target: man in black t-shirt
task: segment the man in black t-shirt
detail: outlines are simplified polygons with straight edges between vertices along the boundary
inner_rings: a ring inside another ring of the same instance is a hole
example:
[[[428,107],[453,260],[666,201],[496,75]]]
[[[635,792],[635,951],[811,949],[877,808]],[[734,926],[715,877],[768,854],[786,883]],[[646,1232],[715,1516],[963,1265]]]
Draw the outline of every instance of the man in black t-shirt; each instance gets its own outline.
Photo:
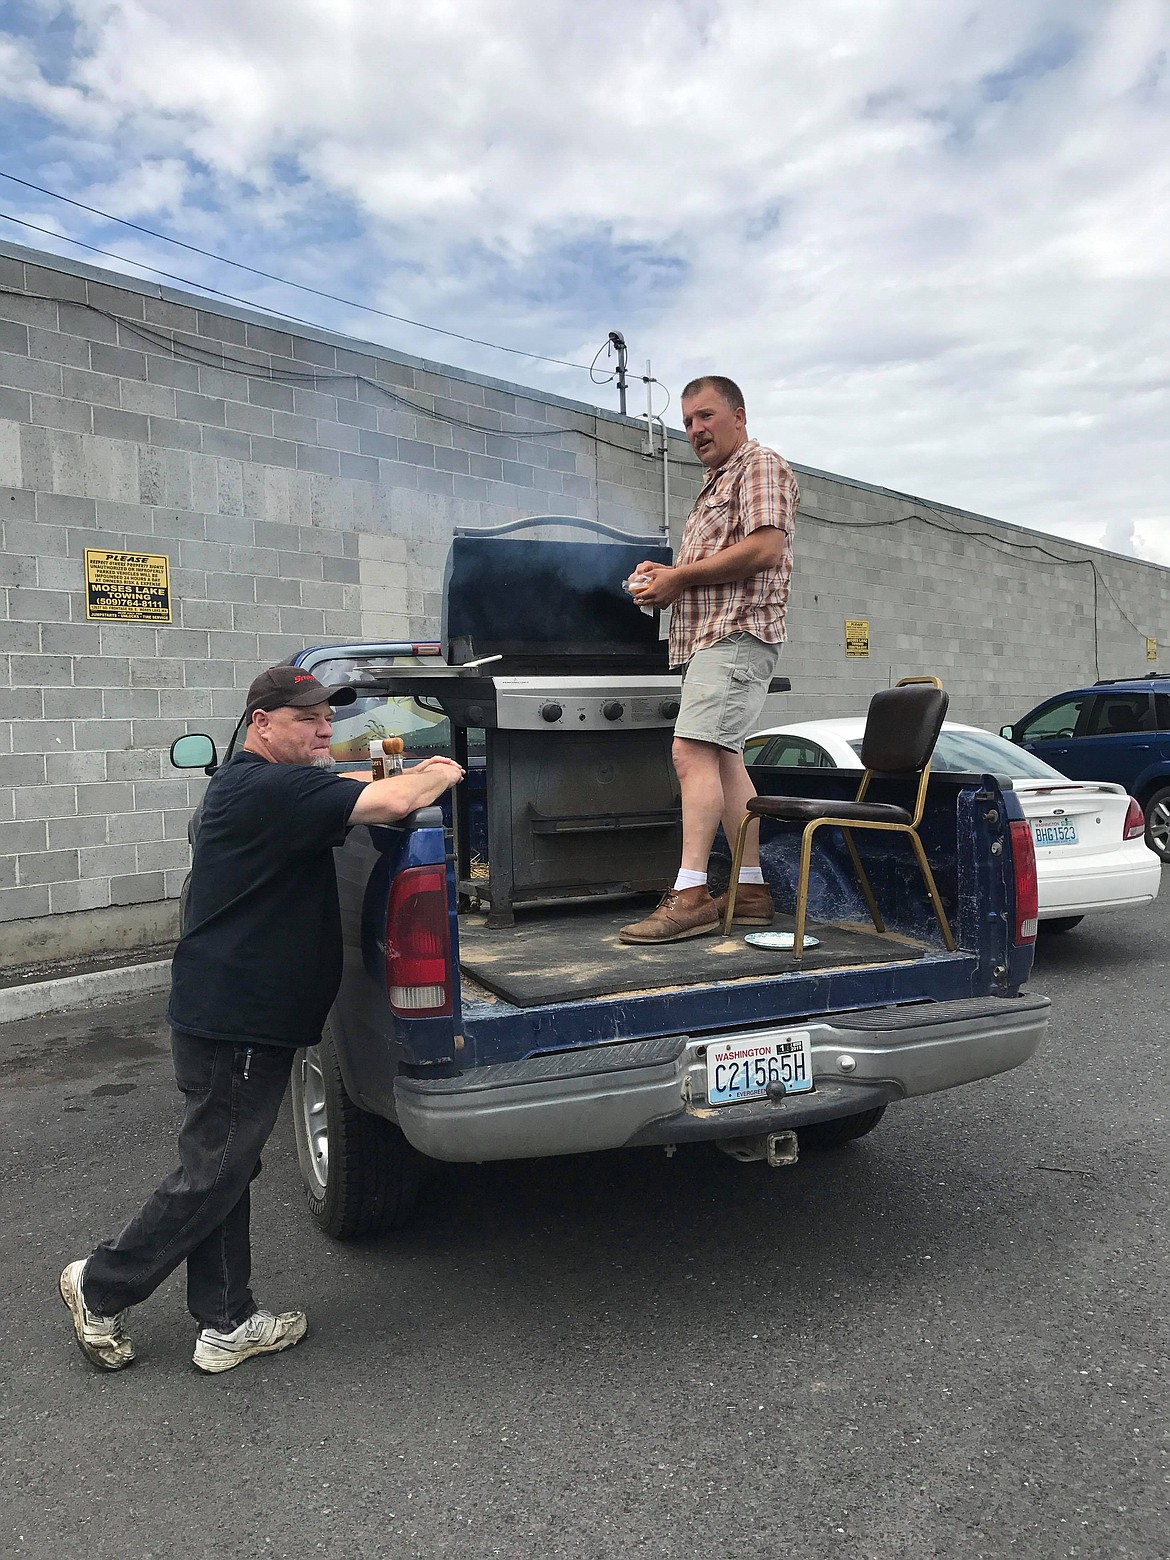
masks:
[[[83,1354],[100,1369],[119,1370],[135,1358],[123,1325],[126,1309],[144,1299],[185,1259],[188,1305],[199,1326],[193,1362],[205,1372],[220,1373],[255,1355],[277,1352],[300,1341],[308,1326],[302,1311],[275,1313],[257,1307],[250,1290],[249,1187],[276,1119],[297,1048],[316,1044],[342,978],[342,939],[333,852],[354,823],[391,823],[436,800],[464,776],[458,764],[437,756],[384,780],[330,770],[332,706],[353,702],[351,687],[327,688],[300,668],[279,665],[261,674],[249,687],[244,747],[216,772],[206,792],[194,852],[183,934],[174,955],[169,1014],[176,1079],[187,1103],[179,1137],[179,1165],[117,1237],[64,1268],[59,1286]]]

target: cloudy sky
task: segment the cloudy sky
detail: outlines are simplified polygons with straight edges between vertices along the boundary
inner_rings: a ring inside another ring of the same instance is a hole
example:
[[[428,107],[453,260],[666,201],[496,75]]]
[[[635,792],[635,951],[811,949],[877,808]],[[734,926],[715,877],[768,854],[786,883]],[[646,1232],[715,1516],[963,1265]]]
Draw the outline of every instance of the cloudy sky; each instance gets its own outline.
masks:
[[[1169,564],[1170,8],[1159,0],[463,0],[7,0],[0,7],[0,170],[214,252],[400,316],[585,366],[614,327],[625,333],[636,368],[651,359],[660,401],[700,371],[730,372],[747,392],[750,430],[796,461]],[[617,408],[613,385],[593,385],[584,369],[489,350],[249,276],[0,179],[0,211],[281,311],[411,352]],[[0,236],[85,257],[61,241],[0,220]]]

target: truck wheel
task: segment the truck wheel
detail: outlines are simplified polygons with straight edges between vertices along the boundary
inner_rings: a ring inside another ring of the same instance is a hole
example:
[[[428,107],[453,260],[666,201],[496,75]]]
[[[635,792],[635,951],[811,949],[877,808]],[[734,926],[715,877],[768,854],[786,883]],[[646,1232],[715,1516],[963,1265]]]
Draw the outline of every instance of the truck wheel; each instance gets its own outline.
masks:
[[[882,1106],[861,1113],[814,1123],[798,1130],[799,1147],[813,1152],[836,1148],[867,1134],[878,1125],[885,1113],[886,1107]]]
[[[1165,862],[1170,862],[1170,787],[1164,787],[1154,792],[1148,799],[1145,808],[1145,836],[1147,845]]]
[[[414,1210],[419,1189],[420,1159],[396,1125],[356,1107],[345,1091],[334,1043],[327,1027],[319,1046],[298,1050],[292,1077],[292,1104],[298,1159],[310,1212],[325,1233],[339,1239],[380,1233],[403,1226]]]
[[[1040,933],[1049,935],[1067,933],[1080,924],[1084,918],[1081,914],[1076,916],[1058,917],[1040,920],[1038,926]]]

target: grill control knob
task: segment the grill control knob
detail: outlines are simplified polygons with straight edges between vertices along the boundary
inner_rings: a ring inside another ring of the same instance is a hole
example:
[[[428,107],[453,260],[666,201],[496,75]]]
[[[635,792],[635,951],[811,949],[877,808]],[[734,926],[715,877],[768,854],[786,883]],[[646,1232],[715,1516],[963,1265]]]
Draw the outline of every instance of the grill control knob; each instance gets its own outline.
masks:
[[[471,704],[466,707],[465,718],[467,725],[474,727],[482,727],[484,719],[484,707],[479,704]]]
[[[679,714],[680,706],[680,702],[676,699],[664,699],[659,706],[659,713],[663,718],[674,719]]]
[[[550,702],[541,706],[540,713],[543,719],[550,723],[556,722],[562,717],[563,709],[561,705],[554,702]]]
[[[602,713],[605,718],[610,721],[615,721],[621,718],[625,712],[624,704],[619,701],[613,700],[605,703],[602,707]]]

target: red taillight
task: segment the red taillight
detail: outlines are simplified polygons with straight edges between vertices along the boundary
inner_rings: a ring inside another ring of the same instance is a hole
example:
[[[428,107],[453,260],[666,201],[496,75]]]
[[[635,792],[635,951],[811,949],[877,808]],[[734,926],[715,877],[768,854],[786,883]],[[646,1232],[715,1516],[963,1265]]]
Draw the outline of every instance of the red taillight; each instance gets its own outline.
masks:
[[[1142,808],[1136,799],[1130,798],[1123,829],[1123,839],[1128,840],[1143,837],[1145,833],[1145,818]]]
[[[452,1013],[450,942],[445,867],[436,865],[408,868],[397,875],[391,888],[386,925],[386,974],[389,999],[392,1010],[403,1017],[434,1017]]]
[[[1033,835],[1029,823],[1022,820],[1010,820],[1010,829],[1015,887],[1015,924],[1013,942],[1017,945],[1034,943],[1037,937],[1038,915],[1038,890],[1036,860]]]

